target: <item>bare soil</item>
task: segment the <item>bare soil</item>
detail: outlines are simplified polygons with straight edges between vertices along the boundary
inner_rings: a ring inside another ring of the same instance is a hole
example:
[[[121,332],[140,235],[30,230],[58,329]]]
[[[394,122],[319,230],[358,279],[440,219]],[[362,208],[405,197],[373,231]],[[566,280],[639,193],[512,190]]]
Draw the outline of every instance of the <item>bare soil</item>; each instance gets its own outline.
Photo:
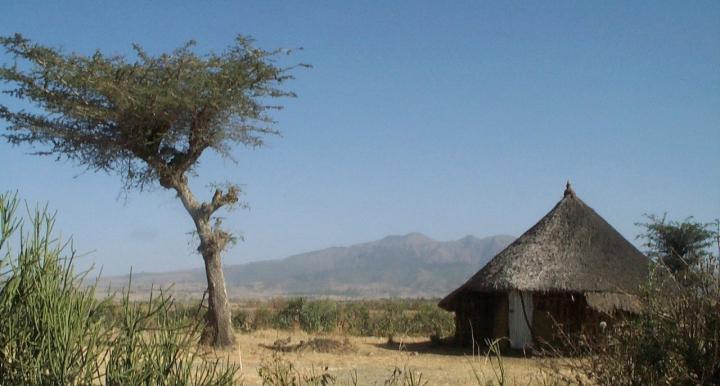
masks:
[[[499,369],[496,362],[489,360],[484,353],[473,355],[472,351],[446,345],[433,344],[426,338],[395,338],[396,343],[388,344],[387,338],[371,337],[349,337],[333,335],[312,336],[300,331],[294,332],[271,330],[263,330],[252,333],[237,335],[237,349],[222,353],[242,366],[245,385],[261,385],[257,370],[264,361],[271,361],[275,355],[293,363],[294,367],[304,374],[319,373],[326,371],[336,377],[339,382],[349,382],[352,374],[356,371],[360,385],[382,385],[392,374],[395,368],[422,374],[422,378],[428,380],[430,385],[485,385],[489,380],[498,383],[496,373]],[[538,360],[526,357],[521,352],[502,356],[507,384],[536,385],[548,384],[548,380]],[[473,368],[480,378],[480,384],[476,379]]]

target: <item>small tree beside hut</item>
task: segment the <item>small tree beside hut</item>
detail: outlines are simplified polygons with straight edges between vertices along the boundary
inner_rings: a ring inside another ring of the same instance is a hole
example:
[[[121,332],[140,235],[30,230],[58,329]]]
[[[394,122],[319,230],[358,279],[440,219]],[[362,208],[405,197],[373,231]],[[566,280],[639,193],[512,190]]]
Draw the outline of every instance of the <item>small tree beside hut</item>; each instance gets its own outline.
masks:
[[[653,215],[647,215],[648,222],[636,224],[644,228],[644,232],[641,236],[648,254],[652,259],[664,265],[674,274],[685,273],[697,269],[711,254],[710,249],[715,243],[714,237],[715,231],[710,227],[714,224],[704,224],[688,218],[683,221],[668,221],[665,215],[661,217]]]

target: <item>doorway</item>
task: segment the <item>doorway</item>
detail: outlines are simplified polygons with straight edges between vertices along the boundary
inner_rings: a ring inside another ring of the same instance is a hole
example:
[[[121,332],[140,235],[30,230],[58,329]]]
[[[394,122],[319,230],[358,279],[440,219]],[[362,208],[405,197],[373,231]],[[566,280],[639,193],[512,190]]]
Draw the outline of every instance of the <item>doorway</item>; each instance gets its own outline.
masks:
[[[509,304],[508,311],[509,338],[510,338],[511,347],[515,349],[523,349],[532,347],[533,339],[529,323],[532,323],[533,317],[533,304],[532,293],[513,290],[509,293],[508,300]]]

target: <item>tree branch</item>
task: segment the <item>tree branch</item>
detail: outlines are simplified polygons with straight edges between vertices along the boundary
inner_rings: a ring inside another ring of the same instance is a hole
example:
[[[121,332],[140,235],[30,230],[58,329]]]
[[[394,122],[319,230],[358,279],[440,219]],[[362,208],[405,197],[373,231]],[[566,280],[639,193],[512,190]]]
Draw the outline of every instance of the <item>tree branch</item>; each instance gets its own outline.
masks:
[[[215,212],[219,209],[224,206],[230,206],[238,202],[239,196],[240,191],[238,187],[234,185],[230,185],[225,193],[220,189],[216,189],[211,201],[211,202],[202,204],[202,211],[206,214],[208,218]]]

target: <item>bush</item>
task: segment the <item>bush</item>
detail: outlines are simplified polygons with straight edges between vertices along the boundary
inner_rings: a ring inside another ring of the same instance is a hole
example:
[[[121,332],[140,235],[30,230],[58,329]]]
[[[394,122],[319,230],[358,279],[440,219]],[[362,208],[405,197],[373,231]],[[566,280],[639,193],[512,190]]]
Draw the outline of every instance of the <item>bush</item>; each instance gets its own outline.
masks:
[[[388,337],[388,341],[392,342],[396,335],[406,335],[410,330],[410,319],[406,314],[405,309],[401,303],[397,302],[389,302],[385,307],[372,322],[372,334],[378,336],[384,336]]]
[[[300,318],[300,325],[304,331],[312,333],[326,332],[331,332],[335,330],[338,318],[337,303],[327,300],[319,300],[315,301],[305,302],[302,308]]]
[[[360,336],[371,335],[370,316],[369,307],[363,302],[349,302],[338,307],[338,327],[341,332],[353,335]]]
[[[273,323],[274,327],[280,329],[295,329],[299,324],[302,311],[305,301],[303,298],[290,298],[275,316]]]
[[[68,257],[62,256],[68,245],[52,237],[54,218],[45,211],[34,211],[28,231],[15,216],[18,200],[6,194],[0,196],[0,258],[0,313],[3,317],[0,332],[0,380],[6,385],[89,385],[93,384],[118,385],[234,385],[238,367],[207,358],[196,348],[199,335],[198,318],[177,318],[178,312],[171,299],[161,294],[143,303],[130,303],[128,288],[118,308],[111,305],[111,299],[99,302],[95,297],[95,286],[84,286],[82,276],[73,272],[73,253]],[[7,246],[11,240],[20,240],[16,251]],[[19,230],[20,236],[12,236]]]
[[[253,331],[253,324],[252,317],[251,313],[245,310],[234,310],[233,313],[232,320],[235,330],[243,332],[249,332]]]
[[[413,328],[412,333],[420,335],[429,336],[434,339],[439,339],[444,338],[453,334],[455,326],[453,314],[443,310],[435,305],[429,304],[423,304],[418,310],[413,317],[411,324]]]
[[[256,330],[269,328],[273,326],[273,321],[275,317],[271,310],[264,306],[259,306],[255,311],[252,320],[252,330]]]
[[[242,309],[235,311],[234,324],[238,330],[246,332],[264,328],[291,329],[300,328],[309,333],[327,333],[335,331],[356,336],[380,336],[393,337],[398,335],[427,336],[437,340],[453,335],[455,326],[453,315],[437,307],[435,302],[421,299],[411,300],[402,299],[394,300],[350,301],[310,300],[302,298],[292,298],[287,300],[275,299],[270,301],[269,306],[274,307],[277,311],[265,304],[259,303],[254,304],[255,309]]]
[[[36,211],[28,230],[15,216],[18,200],[6,194],[0,197],[0,253],[4,256],[0,263],[0,313],[2,320],[0,331],[0,378],[7,384],[17,385],[66,384],[88,384],[97,378],[104,345],[109,337],[109,330],[103,325],[101,317],[104,304],[95,302],[94,287],[84,288],[80,284],[83,275],[76,275],[72,270],[72,255],[68,258],[61,257],[65,245],[53,239],[53,218],[44,211]],[[14,257],[8,243],[19,229],[20,243]]]
[[[150,300],[144,303],[130,302],[128,289],[122,299],[123,316],[114,331],[114,338],[109,341],[109,351],[105,374],[105,385],[233,385],[239,368],[227,362],[208,358],[197,349],[201,324],[198,318],[185,319],[177,317],[179,311],[171,299],[161,292],[156,298],[151,294]]]

